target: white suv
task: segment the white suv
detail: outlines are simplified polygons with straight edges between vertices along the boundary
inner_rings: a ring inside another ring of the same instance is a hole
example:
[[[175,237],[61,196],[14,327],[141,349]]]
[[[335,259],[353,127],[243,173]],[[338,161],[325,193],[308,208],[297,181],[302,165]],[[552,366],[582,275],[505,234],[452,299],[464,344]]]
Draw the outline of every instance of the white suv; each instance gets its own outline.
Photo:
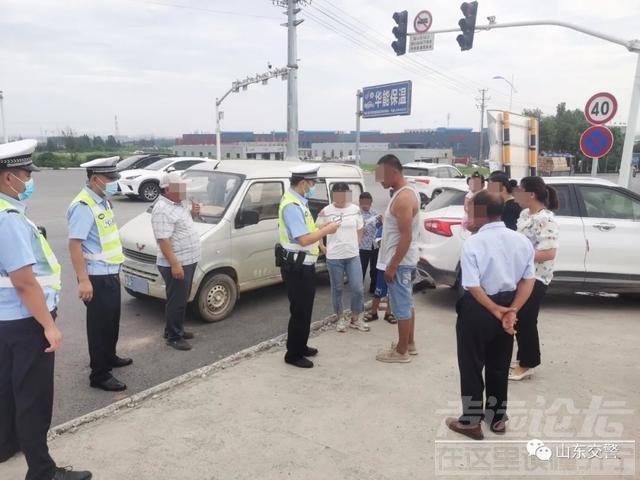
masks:
[[[191,157],[172,157],[158,160],[144,168],[122,171],[118,183],[121,193],[131,198],[139,198],[148,202],[152,202],[156,200],[160,193],[159,183],[161,175],[165,172],[172,171],[182,171],[196,164],[211,160],[207,158]]]
[[[408,163],[403,165],[403,173],[405,177],[421,196],[421,205],[425,205],[438,196],[445,188],[452,187],[461,187],[466,188],[466,177],[455,167],[451,165],[421,162]]]
[[[640,237],[640,195],[606,180],[589,177],[548,177],[544,181],[557,190],[560,207],[555,213],[560,235],[560,245],[556,259],[554,278],[550,287],[563,290],[639,294],[640,290],[640,251],[637,242]],[[460,254],[463,242],[470,234],[461,227],[465,189],[449,189],[430,204],[421,213],[422,230],[420,234],[421,254],[419,269],[430,276],[434,284],[456,286],[460,277]]]

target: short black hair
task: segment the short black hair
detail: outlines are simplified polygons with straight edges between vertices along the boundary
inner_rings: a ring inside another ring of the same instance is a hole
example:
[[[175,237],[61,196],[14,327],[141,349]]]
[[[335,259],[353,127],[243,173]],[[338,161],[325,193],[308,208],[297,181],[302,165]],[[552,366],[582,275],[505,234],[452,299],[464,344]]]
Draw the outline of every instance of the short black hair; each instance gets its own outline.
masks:
[[[476,171],[468,177],[466,181],[467,184],[469,184],[471,179],[474,178],[479,178],[481,181],[481,185],[482,183],[484,186],[485,181],[485,177],[477,171]]]
[[[486,190],[483,190],[474,195],[473,200],[474,212],[477,207],[484,207],[486,211],[486,216],[489,218],[498,218],[502,216],[504,203],[500,195]]]
[[[398,158],[398,157],[392,154],[386,154],[378,160],[377,165],[387,165],[399,171],[403,170],[402,164]]]
[[[350,189],[347,183],[343,182],[336,182],[338,183],[333,184],[331,188],[331,192],[346,192],[350,191]]]
[[[514,188],[518,185],[517,181],[510,179],[506,173],[500,170],[498,170],[491,173],[488,179],[491,182],[498,183],[502,184],[508,193],[512,193]]]
[[[371,193],[367,192],[363,192],[359,195],[359,199],[362,200],[373,200],[372,197]]]

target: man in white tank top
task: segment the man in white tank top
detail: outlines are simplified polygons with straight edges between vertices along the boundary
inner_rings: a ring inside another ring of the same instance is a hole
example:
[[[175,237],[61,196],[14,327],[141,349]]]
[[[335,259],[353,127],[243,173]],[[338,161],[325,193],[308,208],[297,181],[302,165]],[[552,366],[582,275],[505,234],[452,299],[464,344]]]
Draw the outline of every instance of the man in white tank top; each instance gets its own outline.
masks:
[[[375,179],[380,182],[385,189],[392,188],[395,192],[385,212],[383,221],[384,227],[378,259],[378,268],[385,271],[384,277],[388,287],[388,293],[391,310],[398,322],[398,341],[393,343],[389,350],[380,353],[375,357],[379,361],[393,363],[408,363],[417,352],[414,339],[415,313],[413,306],[413,284],[416,274],[416,267],[419,257],[418,245],[419,223],[419,209],[420,201],[417,192],[409,185],[402,172],[402,165],[395,155],[385,155],[378,162]]]

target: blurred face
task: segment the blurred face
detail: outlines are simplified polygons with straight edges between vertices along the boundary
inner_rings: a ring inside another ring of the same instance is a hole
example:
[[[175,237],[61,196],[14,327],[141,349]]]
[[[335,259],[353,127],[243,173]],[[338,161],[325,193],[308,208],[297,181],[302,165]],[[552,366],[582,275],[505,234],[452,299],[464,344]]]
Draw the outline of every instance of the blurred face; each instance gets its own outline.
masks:
[[[515,188],[514,187],[513,195],[516,201],[522,209],[529,208],[535,199],[535,195],[531,192],[527,192],[520,186]]]
[[[186,182],[175,182],[169,184],[166,191],[165,195],[171,200],[176,203],[181,202],[186,199]]]
[[[371,208],[372,204],[372,200],[370,199],[360,199],[359,202],[360,209],[366,212],[368,212]]]
[[[345,192],[332,192],[332,201],[336,206],[341,207],[345,206],[346,204],[351,202],[352,198],[352,194],[350,190]]]
[[[487,188],[489,192],[501,194],[504,188],[504,187],[501,182],[494,182],[490,180],[489,180],[487,184]]]
[[[469,223],[468,229],[472,232],[476,232],[483,226],[489,222],[488,216],[487,215],[486,206],[482,205],[477,206],[473,204],[470,210]]]
[[[474,177],[469,180],[469,188],[471,192],[476,193],[482,190],[484,186],[482,181],[480,178]]]
[[[377,166],[376,170],[375,175],[376,182],[380,183],[386,189],[392,187],[395,180],[399,172],[389,165],[382,164]]]

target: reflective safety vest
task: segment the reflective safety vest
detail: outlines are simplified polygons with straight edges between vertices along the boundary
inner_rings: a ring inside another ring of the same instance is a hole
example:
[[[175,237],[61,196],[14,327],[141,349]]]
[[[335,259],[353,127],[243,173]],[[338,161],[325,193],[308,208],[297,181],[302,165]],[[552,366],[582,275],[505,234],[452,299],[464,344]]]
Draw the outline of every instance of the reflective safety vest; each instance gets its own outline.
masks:
[[[113,265],[118,265],[124,262],[124,257],[118,229],[114,217],[113,209],[104,210],[84,188],[74,199],[69,206],[70,210],[75,204],[80,203],[85,204],[91,208],[98,231],[98,234],[101,246],[101,252],[94,254],[84,252],[83,255],[86,260],[101,261]]]
[[[291,252],[304,251],[312,255],[319,255],[320,251],[318,245],[318,241],[312,244],[304,247],[296,243],[291,242],[289,238],[286,226],[284,222],[283,213],[285,207],[290,204],[296,204],[303,212],[306,225],[310,232],[316,232],[318,229],[307,206],[302,203],[294,194],[287,190],[283,196],[280,202],[278,213],[279,241],[283,248]]]
[[[49,275],[36,275],[36,279],[42,287],[50,287],[56,291],[61,291],[61,267],[48,242],[34,223],[27,218],[24,214],[15,209],[15,207],[5,200],[0,198],[0,213],[11,211],[18,213],[29,225],[33,229],[34,233],[38,236],[41,249],[46,259],[51,272]],[[9,277],[0,277],[0,288],[15,288]]]

